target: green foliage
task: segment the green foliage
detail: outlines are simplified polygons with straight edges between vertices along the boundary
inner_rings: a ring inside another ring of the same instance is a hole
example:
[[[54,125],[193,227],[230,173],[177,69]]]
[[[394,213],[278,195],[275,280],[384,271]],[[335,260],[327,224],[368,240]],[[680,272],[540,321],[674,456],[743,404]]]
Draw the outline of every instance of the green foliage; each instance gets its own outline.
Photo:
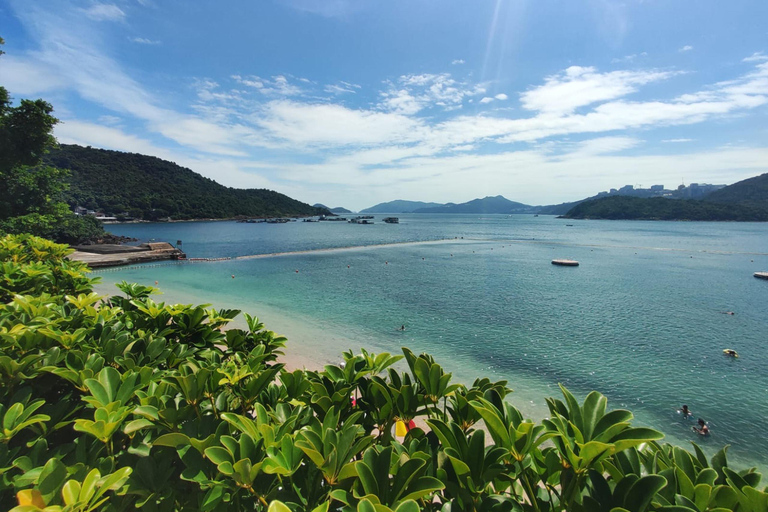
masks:
[[[562,387],[563,400],[549,399],[550,418],[538,424],[525,418],[508,400],[508,383],[478,379],[470,386],[450,384],[451,376],[432,357],[403,349],[406,372],[394,366],[402,356],[345,352],[343,365],[328,365],[321,371],[286,371],[278,360],[286,340],[265,329],[257,318],[245,315],[243,328],[225,329],[240,311],[154,302],[152,287],[120,283],[120,294],[101,300],[92,290],[83,265],[69,266],[65,247],[27,236],[0,239],[0,258],[13,277],[3,282],[4,301],[0,308],[0,509],[21,512],[176,510],[215,512],[231,510],[344,512],[489,511],[579,512],[606,511],[766,511],[768,496],[755,469],[736,471],[728,465],[725,448],[708,460],[696,444],[692,452],[659,443],[660,432],[632,426],[630,411],[608,409],[606,397],[593,391],[582,402]],[[396,421],[425,418],[425,424],[396,439],[391,432]]]
[[[68,243],[74,243],[103,234],[103,229],[98,221],[81,219],[73,215],[66,203],[62,201],[62,196],[67,187],[68,172],[51,166],[40,165],[44,154],[57,144],[51,132],[58,121],[52,114],[54,108],[48,103],[40,99],[34,101],[24,99],[14,107],[6,89],[0,86],[0,184],[0,234],[19,234],[26,233]]]
[[[736,204],[724,204],[700,200],[689,200],[658,198],[642,198],[627,196],[612,196],[582,202],[572,208],[564,216],[565,218],[586,219],[639,220],[677,220],[700,221],[768,221],[768,208],[764,207],[758,208]]]
[[[190,170],[161,159],[144,155],[97,149],[72,145],[63,145],[45,156],[45,163],[72,171],[71,185],[66,195],[67,202],[72,206],[77,205],[115,215],[126,213],[133,217],[151,220],[169,217],[176,219],[231,218],[238,216],[275,216],[316,215],[328,211],[307,205],[277,192],[263,189],[236,189],[223,186]]]

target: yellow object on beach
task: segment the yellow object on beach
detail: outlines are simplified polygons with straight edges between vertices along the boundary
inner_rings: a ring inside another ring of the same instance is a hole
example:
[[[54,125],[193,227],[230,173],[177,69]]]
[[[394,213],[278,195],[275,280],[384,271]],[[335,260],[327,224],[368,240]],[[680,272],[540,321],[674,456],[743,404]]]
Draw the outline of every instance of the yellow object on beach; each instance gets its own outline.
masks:
[[[405,423],[402,421],[397,421],[396,424],[396,436],[399,437],[405,437],[408,431],[407,430]]]

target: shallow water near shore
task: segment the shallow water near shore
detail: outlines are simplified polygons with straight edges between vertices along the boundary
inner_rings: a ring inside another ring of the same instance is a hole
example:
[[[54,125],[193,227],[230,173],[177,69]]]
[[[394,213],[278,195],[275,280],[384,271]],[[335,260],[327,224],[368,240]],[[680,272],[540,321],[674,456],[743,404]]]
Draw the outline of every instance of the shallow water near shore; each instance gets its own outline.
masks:
[[[638,423],[661,429],[669,441],[684,446],[690,441],[700,442],[708,452],[730,443],[729,459],[739,466],[768,467],[768,440],[763,434],[768,420],[768,283],[751,277],[755,271],[768,270],[768,224],[589,221],[568,221],[547,216],[400,215],[401,224],[359,225],[340,223],[239,224],[232,222],[114,225],[108,229],[116,234],[175,242],[180,238],[189,257],[238,257],[257,254],[290,253],[262,258],[246,258],[212,263],[148,264],[96,272],[103,280],[100,293],[122,280],[152,284],[156,279],[165,294],[156,300],[236,307],[261,317],[269,328],[289,336],[288,354],[301,364],[338,362],[342,351],[361,348],[398,353],[401,346],[432,354],[458,380],[469,383],[479,376],[508,380],[515,392],[510,400],[528,416],[539,420],[547,415],[545,396],[560,396],[557,384],[562,383],[582,399],[593,388],[607,395],[610,407],[632,409]],[[713,435],[704,439],[691,431],[692,423],[675,412],[684,403],[709,423]],[[554,257],[580,260],[578,268],[555,267],[549,263]],[[726,347],[739,351],[737,360],[722,355]]]

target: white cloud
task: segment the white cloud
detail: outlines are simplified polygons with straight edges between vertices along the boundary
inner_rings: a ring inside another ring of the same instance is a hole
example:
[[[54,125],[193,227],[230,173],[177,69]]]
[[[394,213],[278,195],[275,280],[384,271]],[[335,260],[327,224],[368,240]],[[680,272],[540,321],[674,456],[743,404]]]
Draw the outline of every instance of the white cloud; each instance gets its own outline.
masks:
[[[424,109],[439,107],[445,110],[451,110],[462,105],[464,100],[486,92],[481,85],[462,82],[453,79],[449,73],[435,74],[424,73],[416,75],[403,75],[395,82],[386,82],[389,88],[381,93],[382,101],[380,105],[384,109],[403,114],[412,115]]]
[[[495,100],[491,97],[483,97],[480,101],[479,99],[479,103],[484,104],[490,103],[491,102]]]
[[[463,59],[456,59],[451,62],[452,65],[460,65],[465,64],[465,60]]]
[[[676,73],[652,70],[648,71],[616,71],[605,73],[600,73],[593,67],[571,66],[561,73],[546,78],[545,84],[534,88],[521,94],[521,100],[523,108],[556,114],[571,112],[580,107],[625,96],[636,91],[638,86],[667,79]]]
[[[253,120],[274,138],[288,142],[319,146],[352,146],[356,145],[369,146],[417,141],[421,138],[424,127],[423,123],[400,113],[350,109],[340,105],[330,104],[310,104],[291,101],[274,101],[267,104],[262,114]]]
[[[506,94],[502,93],[496,95],[493,97],[497,100],[503,101],[508,99],[508,97]]]
[[[665,139],[660,142],[665,143],[681,143],[690,142],[694,141],[694,139],[686,138],[678,138],[676,139]]]
[[[133,37],[129,38],[130,41],[135,43],[147,45],[158,45],[162,43],[158,40],[152,40],[147,38],[137,37]]]
[[[744,62],[758,62],[767,61],[768,59],[768,55],[766,55],[762,52],[754,52],[751,56],[747,57],[742,60]]]
[[[125,13],[117,6],[113,4],[105,4],[97,3],[83,10],[84,14],[91,19],[98,21],[118,21],[125,18]]]
[[[693,46],[689,45],[686,45],[678,49],[679,52],[687,52],[693,50]]]

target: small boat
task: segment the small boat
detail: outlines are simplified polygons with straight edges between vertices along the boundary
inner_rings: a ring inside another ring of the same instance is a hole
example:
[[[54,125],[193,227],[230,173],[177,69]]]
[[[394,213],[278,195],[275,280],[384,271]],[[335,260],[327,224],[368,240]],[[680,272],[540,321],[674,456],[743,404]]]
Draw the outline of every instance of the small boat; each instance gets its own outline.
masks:
[[[768,272],[755,272],[754,275],[755,278],[763,279],[768,280]]]
[[[724,355],[735,358],[738,358],[739,356],[737,352],[735,350],[731,349],[724,349],[723,351]]]
[[[579,262],[574,260],[556,259],[551,261],[552,265],[563,266],[579,266]]]
[[[399,218],[395,217],[387,217],[383,219],[383,222],[393,224],[398,224],[399,222]]]

